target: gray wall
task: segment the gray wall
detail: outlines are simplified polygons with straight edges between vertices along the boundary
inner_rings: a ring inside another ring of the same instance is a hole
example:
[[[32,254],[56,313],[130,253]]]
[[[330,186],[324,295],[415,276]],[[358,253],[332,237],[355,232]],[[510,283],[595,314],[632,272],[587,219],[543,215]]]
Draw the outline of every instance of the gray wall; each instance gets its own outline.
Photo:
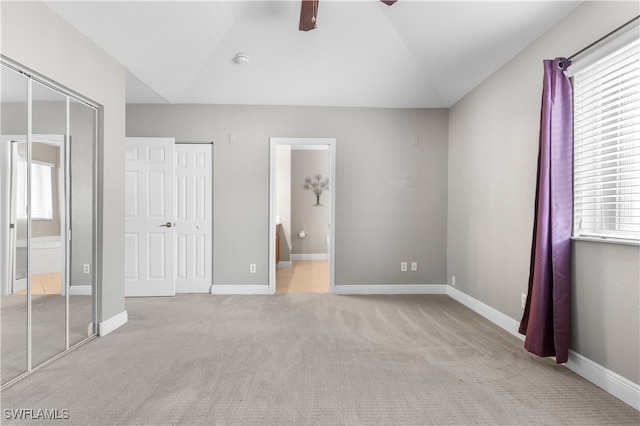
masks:
[[[279,216],[281,223],[279,253],[279,260],[283,262],[289,262],[291,253],[291,145],[276,145],[276,216]]]
[[[103,266],[99,273],[100,304],[98,308],[99,321],[102,322],[124,311],[124,220],[124,198],[123,193],[124,173],[125,71],[121,65],[40,2],[3,2],[1,19],[2,43],[2,54],[11,59],[58,83],[99,103],[103,108],[101,128],[104,134],[99,143],[102,156],[100,184],[102,215],[99,219],[99,245],[98,250]]]
[[[292,254],[327,254],[327,236],[329,232],[329,228],[331,201],[330,192],[332,183],[329,181],[329,189],[322,193],[320,200],[321,206],[316,206],[316,197],[314,191],[304,189],[304,184],[307,177],[314,179],[317,174],[321,175],[323,180],[329,177],[330,171],[329,150],[299,150],[293,149],[291,155],[291,212],[292,234]],[[298,233],[304,230],[306,235],[304,239],[299,238]]]
[[[444,109],[397,109],[176,105],[150,105],[128,104],[127,109],[127,136],[159,136],[174,137],[178,140],[214,140],[214,285],[268,284],[269,137],[333,137],[337,139],[336,156],[336,249],[336,285],[353,284],[444,284],[446,279],[447,146],[448,111]],[[419,261],[419,272],[400,272],[400,261]],[[249,263],[257,263],[257,274],[249,274]],[[235,143],[228,143],[230,133],[238,135]],[[419,136],[420,143],[412,146],[412,136]]]
[[[520,295],[527,292],[533,219],[543,59],[571,55],[639,14],[639,5],[634,2],[586,2],[450,109],[449,149],[448,279],[455,275],[457,289],[481,301],[518,321],[521,320]],[[573,320],[571,349],[636,383],[640,382],[639,361],[640,251],[638,247],[576,241],[573,245]]]
[[[91,273],[87,274],[83,272],[83,264],[92,264],[92,257],[94,246],[94,240],[95,214],[93,208],[93,198],[94,172],[93,168],[95,131],[96,124],[94,109],[76,102],[70,104],[70,147],[71,201],[71,226],[72,232],[71,255],[71,285],[91,285],[95,271],[95,265],[92,265]]]

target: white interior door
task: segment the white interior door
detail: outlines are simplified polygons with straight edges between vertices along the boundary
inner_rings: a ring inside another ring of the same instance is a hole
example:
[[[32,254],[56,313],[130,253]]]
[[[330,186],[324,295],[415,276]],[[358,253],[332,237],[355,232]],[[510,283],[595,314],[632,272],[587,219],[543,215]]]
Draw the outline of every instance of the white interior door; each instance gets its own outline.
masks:
[[[212,283],[212,144],[176,144],[175,149],[175,216],[176,220],[175,235],[176,263],[176,293],[209,293]]]
[[[174,253],[174,138],[127,138],[125,156],[125,296],[175,296]]]

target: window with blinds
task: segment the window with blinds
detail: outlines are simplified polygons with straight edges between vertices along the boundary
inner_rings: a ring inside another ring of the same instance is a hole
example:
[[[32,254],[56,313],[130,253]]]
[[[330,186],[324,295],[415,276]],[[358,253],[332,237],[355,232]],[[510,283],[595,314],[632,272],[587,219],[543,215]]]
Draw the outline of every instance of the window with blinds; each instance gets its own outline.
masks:
[[[612,50],[608,45],[608,52],[573,72],[574,108],[574,236],[640,240],[640,40],[635,37]]]
[[[32,161],[31,168],[31,218],[35,220],[49,220],[53,219],[53,203],[52,180],[52,174],[53,164]],[[26,178],[27,174],[27,165],[25,161],[20,161],[17,163],[16,176],[16,183],[17,187],[16,196],[16,214],[19,219],[27,219],[26,188],[27,182]]]

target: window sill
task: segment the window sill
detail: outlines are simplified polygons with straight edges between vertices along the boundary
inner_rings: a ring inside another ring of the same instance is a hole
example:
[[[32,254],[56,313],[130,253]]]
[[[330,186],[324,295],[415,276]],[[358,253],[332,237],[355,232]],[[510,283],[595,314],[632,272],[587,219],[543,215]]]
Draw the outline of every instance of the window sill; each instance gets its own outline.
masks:
[[[614,244],[621,245],[626,245],[631,246],[640,247],[640,241],[638,240],[621,239],[612,237],[583,236],[572,236],[570,240],[577,241],[584,241],[596,243]]]

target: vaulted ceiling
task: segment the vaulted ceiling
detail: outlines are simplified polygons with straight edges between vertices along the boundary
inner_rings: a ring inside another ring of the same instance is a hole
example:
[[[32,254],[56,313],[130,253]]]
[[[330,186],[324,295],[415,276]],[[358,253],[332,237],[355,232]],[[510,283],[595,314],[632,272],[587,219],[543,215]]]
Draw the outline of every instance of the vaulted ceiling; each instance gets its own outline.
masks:
[[[342,1],[320,0],[316,30],[299,32],[300,0],[284,1],[70,1],[46,1],[48,6],[127,68],[127,103],[179,103],[387,107],[449,107],[579,5],[580,1],[432,1],[400,0],[390,7],[377,0]],[[234,61],[236,53],[246,53],[251,60],[242,66]]]

